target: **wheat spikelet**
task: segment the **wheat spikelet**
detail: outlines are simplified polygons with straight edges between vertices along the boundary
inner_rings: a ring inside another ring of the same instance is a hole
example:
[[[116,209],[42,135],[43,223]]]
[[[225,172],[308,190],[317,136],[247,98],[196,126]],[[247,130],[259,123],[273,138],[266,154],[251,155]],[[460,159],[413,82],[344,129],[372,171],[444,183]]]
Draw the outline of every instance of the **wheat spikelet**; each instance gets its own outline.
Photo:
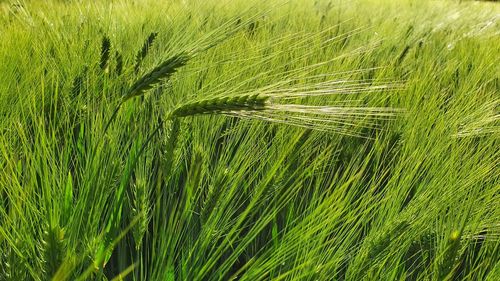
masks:
[[[131,210],[132,218],[136,217],[139,218],[137,224],[132,229],[132,234],[134,239],[136,250],[140,249],[145,231],[146,231],[149,218],[149,205],[148,207],[149,199],[149,195],[146,186],[146,181],[142,178],[138,178],[132,187],[132,201],[133,205]]]
[[[110,39],[106,36],[104,36],[102,40],[101,49],[100,64],[100,68],[105,71],[108,65],[110,55],[111,43]]]
[[[19,253],[17,253],[20,249],[18,248],[20,240],[16,238],[16,240],[12,242],[15,244],[7,244],[7,248],[2,248],[2,251],[0,251],[0,280],[26,280],[28,277],[27,273],[20,269],[24,267],[27,259],[20,258]]]
[[[85,91],[84,83],[87,75],[88,69],[87,67],[84,67],[83,71],[77,76],[74,79],[72,85],[71,91],[72,97],[75,97],[79,95],[83,92]]]
[[[389,244],[406,232],[410,226],[407,220],[402,220],[391,224],[387,230],[383,232],[372,240],[369,240],[367,252],[367,258],[371,260],[377,257],[377,255],[389,247]]]
[[[149,51],[150,48],[154,42],[158,34],[157,32],[152,32],[145,41],[142,47],[138,52],[136,56],[136,63],[134,67],[135,72],[138,73],[142,62],[147,55]]]
[[[183,117],[202,114],[209,114],[229,112],[252,110],[261,110],[265,109],[265,104],[268,97],[257,94],[247,94],[245,95],[241,95],[229,97],[218,97],[191,102],[178,107],[171,112],[170,118],[177,117]]]
[[[274,123],[284,124],[311,129],[338,133],[353,136],[363,136],[356,130],[361,128],[374,129],[380,129],[382,125],[379,121],[392,119],[403,110],[397,109],[380,107],[344,106],[346,105],[328,106],[300,105],[301,104],[284,104],[278,103],[282,98],[276,99],[273,94],[270,95],[264,91],[256,91],[250,93],[222,96],[218,96],[211,98],[189,102],[178,107],[171,112],[168,118],[184,117],[205,114],[223,114],[240,118],[261,120]]]
[[[117,76],[120,76],[122,74],[123,68],[123,58],[120,52],[116,51],[115,56],[116,61],[116,65],[115,72]]]
[[[148,73],[141,78],[133,84],[127,94],[123,98],[123,102],[133,97],[140,95],[146,91],[152,88],[162,80],[166,80],[170,78],[178,69],[186,64],[190,58],[190,55],[187,53],[180,53],[172,56]]]
[[[62,263],[64,256],[65,252],[64,239],[64,230],[57,226],[44,231],[43,235],[43,239],[41,243],[41,251],[43,255],[43,271],[45,274],[47,280],[51,279],[57,271]]]
[[[364,275],[369,267],[376,262],[376,260],[380,254],[384,252],[390,245],[405,233],[411,226],[408,219],[397,219],[373,234],[365,238],[365,239],[360,249],[360,254],[353,261],[351,265],[355,269],[348,279],[357,280],[362,280]]]

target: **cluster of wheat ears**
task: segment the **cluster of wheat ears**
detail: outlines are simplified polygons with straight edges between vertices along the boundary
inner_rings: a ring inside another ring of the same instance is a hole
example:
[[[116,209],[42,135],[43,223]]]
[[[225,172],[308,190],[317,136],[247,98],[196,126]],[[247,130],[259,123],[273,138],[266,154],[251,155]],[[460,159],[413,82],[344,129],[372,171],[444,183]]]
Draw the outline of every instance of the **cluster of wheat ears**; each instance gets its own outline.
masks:
[[[153,138],[166,127],[171,129],[167,130],[168,155],[173,155],[180,119],[198,115],[223,115],[301,127],[307,129],[338,133],[350,136],[365,138],[370,137],[361,134],[359,128],[377,129],[381,125],[374,122],[378,121],[391,120],[404,111],[400,108],[357,106],[349,106],[350,100],[342,101],[334,105],[308,105],[301,102],[310,98],[337,95],[347,95],[361,93],[374,93],[400,89],[404,84],[400,81],[389,81],[380,85],[380,81],[360,80],[328,79],[332,75],[327,73],[316,74],[304,77],[304,73],[312,72],[331,61],[325,61],[300,69],[300,77],[292,77],[248,91],[240,91],[236,88],[219,87],[220,91],[203,93],[203,98],[196,98],[172,107],[151,133],[145,139],[139,149],[132,157],[132,161],[124,173],[130,174],[136,167],[139,158]],[[103,130],[102,141],[118,115],[119,111],[130,99],[142,97],[152,90],[168,83],[172,77],[195,57],[229,38],[235,31],[225,30],[226,26],[222,26],[213,33],[221,32],[216,39],[205,37],[194,43],[195,48],[189,47],[172,55],[144,74],[129,86],[123,84],[124,92],[117,102],[115,109],[109,116]],[[113,213],[103,238],[107,243],[102,244],[94,264],[98,268],[109,259],[112,250],[125,232],[119,228],[118,219],[124,197],[123,192],[117,194],[118,202],[113,208]],[[145,40],[142,48],[138,51],[133,69],[136,75],[158,34],[154,31]],[[105,71],[109,71],[109,67],[111,43],[109,37],[103,36],[101,47],[100,68]],[[328,39],[327,43],[343,40],[357,31],[357,30]],[[124,65],[118,55],[116,74],[122,75]],[[252,21],[244,22],[228,22],[232,25],[245,26]],[[348,55],[354,55],[364,52],[362,47]],[[129,227],[141,222],[139,217],[131,223]],[[94,268],[90,268],[81,276],[87,276]],[[367,71],[362,69],[346,73]],[[331,59],[339,60],[343,55]],[[380,247],[381,242],[374,247]],[[388,236],[381,239],[390,239]],[[305,80],[309,82],[297,82]]]
[[[371,107],[341,105],[336,106],[284,104],[280,101],[310,97],[317,97],[336,94],[350,94],[364,92],[374,92],[384,90],[393,90],[403,86],[399,81],[393,81],[389,84],[378,85],[373,81],[323,80],[329,74],[322,74],[305,78],[321,78],[321,82],[310,83],[288,88],[284,86],[294,80],[279,81],[275,84],[256,89],[250,92],[234,93],[225,89],[229,93],[204,93],[204,99],[196,99],[177,106],[168,113],[166,120],[170,121],[176,118],[198,115],[222,114],[245,118],[257,119],[300,126],[320,130],[334,130],[338,125],[347,124],[355,119],[388,119],[403,111],[403,109],[393,108]],[[171,56],[133,83],[123,96],[108,123],[109,125],[122,105],[130,99],[144,95],[147,91],[167,82],[177,71],[188,63],[190,59],[214,45],[214,44],[193,50],[185,51]],[[146,40],[142,48],[138,53],[136,65],[147,55],[149,47],[154,41],[154,32]],[[103,38],[101,63],[107,60],[108,38]],[[348,134],[350,131],[339,131]],[[321,65],[329,62],[322,62]]]
[[[405,9],[394,8],[392,1],[361,1],[266,1],[230,1],[198,7],[202,1],[118,1],[109,4],[64,3],[13,5],[0,20],[0,33],[12,36],[0,43],[0,194],[0,280],[272,280],[450,280],[463,277],[493,277],[500,272],[499,254],[498,153],[493,147],[498,144],[499,123],[495,47],[490,44],[499,33],[492,30],[498,18],[475,6],[469,13],[460,5],[449,11],[433,1],[415,9],[414,0],[404,0]],[[479,23],[470,28],[468,16]],[[150,15],[157,23],[143,23]]]

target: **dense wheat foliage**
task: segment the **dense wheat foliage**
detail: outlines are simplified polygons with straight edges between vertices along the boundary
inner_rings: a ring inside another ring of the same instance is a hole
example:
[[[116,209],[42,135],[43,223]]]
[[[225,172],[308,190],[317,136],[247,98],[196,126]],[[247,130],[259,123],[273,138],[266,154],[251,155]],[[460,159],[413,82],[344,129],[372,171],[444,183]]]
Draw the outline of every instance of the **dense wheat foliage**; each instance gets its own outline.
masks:
[[[494,2],[410,0],[293,0],[289,1],[233,0],[184,0],[28,1],[0,1],[0,280],[456,280],[500,280],[500,4]]]

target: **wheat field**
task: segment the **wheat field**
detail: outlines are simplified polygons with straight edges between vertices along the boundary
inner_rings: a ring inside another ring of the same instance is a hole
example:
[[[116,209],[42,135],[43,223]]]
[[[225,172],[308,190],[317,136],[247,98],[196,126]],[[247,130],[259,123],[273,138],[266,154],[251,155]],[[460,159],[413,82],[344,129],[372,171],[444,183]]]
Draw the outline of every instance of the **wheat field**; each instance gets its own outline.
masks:
[[[14,0],[0,3],[0,280],[394,280],[500,280],[500,3],[486,1],[380,0],[167,0],[65,0]]]

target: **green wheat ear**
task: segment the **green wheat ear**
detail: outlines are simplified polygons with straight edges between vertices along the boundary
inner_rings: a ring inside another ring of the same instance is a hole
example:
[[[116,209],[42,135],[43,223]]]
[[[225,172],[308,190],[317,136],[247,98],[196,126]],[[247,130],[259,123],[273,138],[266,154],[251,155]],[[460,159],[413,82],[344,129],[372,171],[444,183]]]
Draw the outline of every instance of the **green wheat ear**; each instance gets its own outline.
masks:
[[[43,269],[42,269],[47,280],[51,280],[51,278],[55,275],[63,261],[65,253],[64,237],[65,235],[64,230],[58,226],[53,227],[43,232],[43,239],[41,242],[41,251],[43,255]]]
[[[137,224],[132,229],[132,235],[134,239],[136,250],[140,249],[142,244],[142,240],[147,228],[149,212],[149,196],[146,184],[146,180],[142,178],[138,178],[131,188],[132,190],[132,201],[131,216],[132,218],[136,217],[139,218]]]
[[[158,32],[152,32],[145,41],[142,47],[138,52],[136,56],[136,62],[134,68],[135,72],[138,73],[142,62],[147,55],[156,38],[158,34]]]
[[[350,278],[353,280],[361,280],[363,275],[366,274],[365,269],[369,268],[371,264],[375,263],[378,256],[386,250],[393,242],[404,234],[411,226],[408,220],[404,219],[398,219],[391,223],[390,223],[373,236],[365,238],[365,240],[360,251],[360,253],[354,261],[352,265],[356,270]]]
[[[122,105],[128,100],[134,97],[141,95],[148,90],[151,89],[162,81],[168,80],[179,68],[187,64],[187,62],[193,57],[186,52],[182,52],[172,56],[163,62],[148,73],[135,82],[129,89],[125,95],[121,98],[120,102],[111,115],[111,116],[106,123],[103,131],[107,133],[107,130],[111,124],[115,119]]]
[[[393,223],[389,226],[387,230],[369,242],[367,252],[367,258],[371,260],[375,258],[382,252],[389,247],[390,243],[402,235],[407,231],[410,226],[409,222],[406,220],[401,220]]]
[[[134,83],[130,88],[127,94],[124,96],[122,101],[124,102],[129,99],[141,95],[146,91],[152,88],[163,80],[167,80],[181,67],[185,65],[191,57],[185,52],[172,56]]]
[[[100,66],[101,70],[105,71],[108,66],[109,62],[111,45],[111,42],[109,38],[110,37],[104,36],[102,40],[101,47]]]
[[[179,117],[185,117],[194,115],[220,113],[236,111],[265,109],[265,104],[268,99],[268,97],[257,94],[245,94],[247,95],[242,95],[230,97],[217,97],[208,99],[204,99],[187,103],[178,107],[171,112],[170,118]]]
[[[117,76],[120,76],[122,74],[123,70],[123,57],[119,51],[116,51],[115,56],[116,61],[116,65],[115,72]]]

